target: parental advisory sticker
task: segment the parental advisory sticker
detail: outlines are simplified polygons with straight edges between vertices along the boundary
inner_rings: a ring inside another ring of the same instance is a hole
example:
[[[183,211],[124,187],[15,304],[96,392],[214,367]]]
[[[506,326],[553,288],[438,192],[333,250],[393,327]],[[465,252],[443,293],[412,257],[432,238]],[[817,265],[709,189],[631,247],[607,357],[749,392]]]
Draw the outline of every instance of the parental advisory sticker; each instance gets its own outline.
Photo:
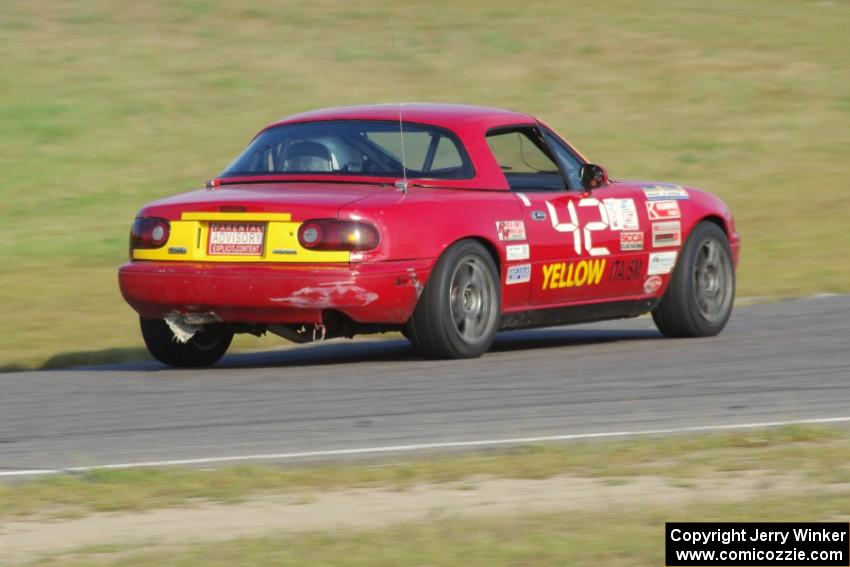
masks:
[[[850,565],[848,546],[850,539],[850,523],[712,523],[691,522],[687,523],[666,523],[665,546],[667,567],[732,566],[758,566],[762,567],[791,566],[825,567]]]

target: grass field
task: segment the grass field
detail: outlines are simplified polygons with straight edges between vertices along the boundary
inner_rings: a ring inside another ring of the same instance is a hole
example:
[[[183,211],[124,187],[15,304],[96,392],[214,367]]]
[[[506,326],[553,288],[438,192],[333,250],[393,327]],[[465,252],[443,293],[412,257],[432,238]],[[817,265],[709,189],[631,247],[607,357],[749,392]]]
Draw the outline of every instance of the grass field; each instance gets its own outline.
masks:
[[[404,489],[415,485],[454,482],[477,477],[494,478],[541,479],[566,474],[589,478],[632,478],[645,475],[684,480],[709,476],[716,473],[758,471],[773,474],[798,473],[813,483],[850,483],[850,433],[846,429],[809,426],[788,426],[775,429],[730,433],[520,447],[512,451],[461,456],[435,457],[386,466],[335,466],[303,468],[256,465],[207,470],[167,469],[98,470],[80,475],[57,475],[18,484],[0,484],[0,523],[17,518],[52,518],[77,517],[99,512],[137,511],[188,505],[202,501],[234,503],[253,496],[286,493],[305,493],[362,488]]]
[[[167,565],[174,567],[215,566],[235,567],[265,565],[280,567],[316,566],[393,567],[404,565],[454,567],[460,565],[471,567],[559,566],[584,567],[656,567],[664,564],[664,525],[666,521],[728,522],[733,521],[770,522],[780,517],[788,522],[847,521],[850,504],[849,493],[827,496],[809,490],[774,498],[734,502],[703,502],[683,507],[653,503],[593,513],[530,514],[507,518],[476,519],[440,518],[388,528],[350,532],[322,532],[295,536],[283,534],[277,537],[241,538],[220,543],[188,545],[182,548],[147,546],[142,549],[117,546],[82,549],[76,555],[45,558],[33,564],[42,567],[156,567]]]
[[[615,177],[668,180],[703,187],[729,200],[745,242],[739,278],[740,295],[779,296],[850,290],[850,263],[843,260],[850,222],[848,182],[850,143],[849,2],[788,0],[647,2],[607,1],[590,7],[579,1],[514,3],[501,0],[449,3],[419,1],[389,4],[375,0],[292,3],[175,1],[133,4],[116,0],[8,0],[0,6],[0,182],[0,304],[4,313],[0,365],[37,365],[62,352],[111,350],[111,357],[137,356],[140,343],[133,313],[124,305],[116,286],[116,267],[125,259],[128,226],[137,208],[151,199],[198,186],[226,166],[260,126],[289,113],[322,106],[399,100],[451,101],[513,107],[542,116]]]
[[[381,466],[340,466],[316,468],[243,467],[210,471],[174,470],[105,471],[78,477],[53,477],[26,483],[0,485],[0,533],[25,517],[49,529],[62,520],[99,513],[106,523],[120,521],[122,512],[169,508],[172,512],[214,501],[238,509],[252,495],[266,507],[280,494],[301,495],[299,506],[308,506],[316,495],[342,494],[352,489],[375,488],[402,499],[406,491],[449,482],[458,493],[456,505],[425,513],[420,520],[376,527],[368,520],[362,527],[330,528],[294,535],[291,531],[270,537],[243,537],[222,533],[201,542],[122,541],[103,533],[105,543],[48,554],[34,564],[62,566],[103,565],[351,565],[355,566],[410,565],[662,565],[664,521],[846,521],[850,516],[848,463],[850,435],[845,428],[795,426],[735,433],[531,446],[506,453],[457,456]],[[487,483],[499,478],[545,479],[567,474],[573,483],[595,478],[611,489],[594,489],[607,504],[586,503],[570,508],[571,488],[557,496],[559,504],[546,512],[522,507],[507,514],[464,510],[464,493],[486,489]],[[656,493],[618,492],[616,487],[640,482],[643,477],[660,481]],[[743,478],[750,478],[757,488],[745,490],[704,491],[708,487]],[[680,491],[675,499],[667,487]]]

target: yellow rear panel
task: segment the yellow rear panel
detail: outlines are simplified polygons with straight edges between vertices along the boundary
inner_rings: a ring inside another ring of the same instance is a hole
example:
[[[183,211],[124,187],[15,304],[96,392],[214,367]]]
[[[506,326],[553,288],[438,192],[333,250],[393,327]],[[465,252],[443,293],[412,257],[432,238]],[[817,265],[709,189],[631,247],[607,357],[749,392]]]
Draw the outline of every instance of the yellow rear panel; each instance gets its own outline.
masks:
[[[306,249],[300,246],[297,235],[300,222],[292,222],[290,213],[216,213],[188,212],[182,214],[181,221],[171,221],[169,240],[163,247],[155,249],[138,249],[133,251],[133,260],[159,260],[209,262],[266,262],[275,263],[345,263],[349,262],[349,251],[317,251]],[[211,222],[250,222],[266,224],[265,239],[262,256],[208,255],[207,249],[209,226]]]

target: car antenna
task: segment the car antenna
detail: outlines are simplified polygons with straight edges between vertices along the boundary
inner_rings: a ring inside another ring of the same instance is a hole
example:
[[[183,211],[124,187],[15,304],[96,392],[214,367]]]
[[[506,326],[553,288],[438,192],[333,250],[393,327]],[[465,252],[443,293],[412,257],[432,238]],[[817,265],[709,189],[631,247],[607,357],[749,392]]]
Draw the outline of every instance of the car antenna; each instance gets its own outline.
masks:
[[[397,81],[398,115],[399,129],[401,141],[401,153],[403,176],[403,182],[396,181],[395,186],[407,195],[409,188],[407,178],[405,147],[404,132],[402,111],[403,103],[401,100],[401,93],[399,84]],[[395,30],[391,17],[390,20],[392,50],[397,57],[398,53],[395,41]]]

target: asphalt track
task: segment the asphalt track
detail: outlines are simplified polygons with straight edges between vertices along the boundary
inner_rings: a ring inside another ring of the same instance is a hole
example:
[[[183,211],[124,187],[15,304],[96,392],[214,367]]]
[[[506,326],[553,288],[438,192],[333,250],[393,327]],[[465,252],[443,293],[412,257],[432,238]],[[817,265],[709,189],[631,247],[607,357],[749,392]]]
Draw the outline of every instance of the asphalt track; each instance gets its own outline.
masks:
[[[269,352],[227,356],[214,370],[170,370],[154,362],[58,370],[0,374],[0,474],[116,464],[200,459],[213,465],[232,457],[245,460],[336,457],[429,448],[434,449],[506,443],[521,438],[708,428],[827,418],[842,422],[850,413],[850,296],[820,296],[737,308],[724,334],[713,339],[673,340],[660,337],[649,318],[570,327],[511,332],[500,335],[492,352],[477,361],[423,361],[404,340],[335,342]]]

